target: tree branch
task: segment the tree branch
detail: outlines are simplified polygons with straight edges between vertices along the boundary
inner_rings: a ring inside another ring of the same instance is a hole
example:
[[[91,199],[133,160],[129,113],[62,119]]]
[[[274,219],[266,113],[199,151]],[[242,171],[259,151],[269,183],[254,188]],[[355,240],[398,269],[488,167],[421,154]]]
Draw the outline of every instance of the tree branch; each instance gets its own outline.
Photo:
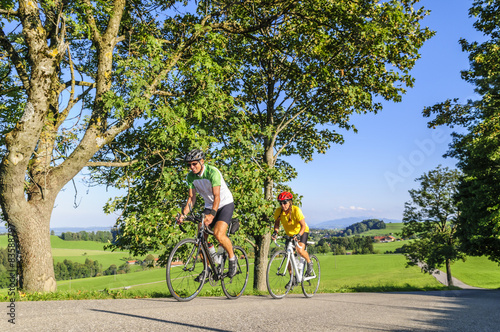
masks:
[[[18,17],[19,15],[18,11],[13,10],[11,9],[7,10],[3,9],[0,9],[0,14],[4,15],[8,16],[7,17],[11,15],[14,16]]]
[[[90,28],[92,31],[92,35],[91,39],[95,42],[100,43],[102,39],[102,37],[91,11],[90,8],[93,8],[92,3],[91,5],[90,0],[84,0],[84,2],[87,7],[84,11],[84,15],[86,18]]]
[[[0,47],[6,50],[7,54],[14,65],[19,76],[22,82],[25,89],[28,90],[30,85],[29,77],[25,69],[25,64],[24,66],[23,61],[15,49],[6,36],[4,31],[0,28]]]
[[[103,161],[95,162],[88,162],[86,163],[86,167],[124,167],[132,165],[138,162],[138,160],[131,160],[133,161],[123,162],[107,162]]]
[[[66,88],[70,87],[74,84],[76,86],[84,86],[92,88],[95,88],[96,84],[94,83],[82,81],[69,81],[60,85],[60,87],[58,91],[58,94],[62,93]]]

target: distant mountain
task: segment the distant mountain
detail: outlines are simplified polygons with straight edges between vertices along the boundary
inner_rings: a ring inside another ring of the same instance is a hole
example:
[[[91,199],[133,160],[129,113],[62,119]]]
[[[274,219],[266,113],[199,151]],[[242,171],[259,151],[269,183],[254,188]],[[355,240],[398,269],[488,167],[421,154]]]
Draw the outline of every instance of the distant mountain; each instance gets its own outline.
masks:
[[[401,223],[401,220],[389,219],[385,218],[363,217],[346,217],[348,218],[343,218],[326,221],[312,224],[309,224],[309,227],[315,229],[342,229],[359,222],[369,219],[378,219],[382,220],[386,223]]]

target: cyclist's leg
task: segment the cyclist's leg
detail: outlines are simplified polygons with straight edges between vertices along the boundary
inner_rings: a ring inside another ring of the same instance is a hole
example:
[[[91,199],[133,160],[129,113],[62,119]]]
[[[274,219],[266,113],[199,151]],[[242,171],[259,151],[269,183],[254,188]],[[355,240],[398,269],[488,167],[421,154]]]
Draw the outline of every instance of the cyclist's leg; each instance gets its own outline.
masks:
[[[297,253],[305,259],[307,263],[306,274],[309,275],[312,273],[313,266],[313,262],[312,262],[308,253],[306,250],[307,241],[309,233],[305,232],[304,233],[301,237],[298,246],[296,246]]]
[[[228,224],[225,222],[221,220],[220,220],[216,222],[213,232],[214,230],[214,235],[220,245],[222,245],[228,254],[230,258],[234,257],[232,242],[231,241],[227,235]]]
[[[237,258],[234,253],[232,243],[227,234],[231,219],[233,214],[234,208],[234,202],[224,206],[218,210],[215,216],[214,220],[216,220],[214,231],[214,236],[226,251],[229,257],[228,262],[228,271],[227,276],[232,278],[236,275],[237,271]]]
[[[218,210],[214,218],[215,222],[215,226],[213,228],[214,235],[220,245],[222,245],[228,254],[231,260],[234,256],[232,243],[227,235],[227,231],[233,214],[234,208],[234,202],[224,206]]]
[[[308,232],[304,232],[300,239],[300,241],[296,247],[296,250],[298,254],[302,257],[309,263],[310,263],[310,259],[309,255],[306,250],[306,246],[309,233]]]

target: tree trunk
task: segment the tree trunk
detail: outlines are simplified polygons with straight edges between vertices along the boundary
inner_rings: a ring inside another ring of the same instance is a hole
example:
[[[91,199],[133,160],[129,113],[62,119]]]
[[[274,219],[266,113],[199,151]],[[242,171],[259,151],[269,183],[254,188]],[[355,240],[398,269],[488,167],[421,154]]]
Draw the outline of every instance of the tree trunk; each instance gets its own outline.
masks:
[[[267,288],[266,283],[266,274],[269,255],[269,251],[271,238],[271,234],[268,230],[264,235],[258,235],[254,236],[256,243],[255,255],[254,272],[254,289],[261,291],[266,291]],[[265,190],[265,198],[268,200],[272,200],[272,193],[273,183],[272,179],[269,179],[264,182]],[[272,156],[272,149],[267,148],[264,160],[268,165],[274,165],[274,160]]]
[[[254,271],[254,289],[261,291],[266,291],[267,288],[266,283],[266,274],[268,262],[269,252],[271,237],[271,233],[267,233],[263,235],[259,235],[255,236],[256,244],[255,256]]]
[[[2,178],[0,189],[1,197],[1,205],[4,218],[9,224],[16,242],[20,260],[17,265],[19,277],[19,287],[25,291],[36,292],[51,292],[56,291],[57,287],[55,278],[53,262],[50,239],[50,220],[52,211],[54,204],[54,200],[50,195],[43,200],[35,201],[27,201],[23,194],[21,196],[14,194],[17,188],[11,184],[15,182],[12,178],[6,176],[5,167],[0,167],[0,174]]]
[[[448,286],[454,286],[451,272],[451,263],[450,259],[446,259],[446,264],[447,282]]]
[[[44,212],[35,216],[24,213],[23,219],[27,221],[16,228],[19,249],[21,254],[20,261],[20,270],[22,271],[20,277],[20,288],[31,291],[48,292],[55,292],[57,288],[54,270],[50,239],[50,213]]]

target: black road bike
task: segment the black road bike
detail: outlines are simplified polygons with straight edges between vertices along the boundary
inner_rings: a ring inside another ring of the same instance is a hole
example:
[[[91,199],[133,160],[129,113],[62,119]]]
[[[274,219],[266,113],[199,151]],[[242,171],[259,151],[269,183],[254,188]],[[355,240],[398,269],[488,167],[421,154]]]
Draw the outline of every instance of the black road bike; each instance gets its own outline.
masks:
[[[229,266],[229,256],[225,250],[219,257],[209,255],[208,244],[204,234],[209,234],[213,235],[213,233],[202,221],[204,218],[204,213],[199,216],[191,215],[186,217],[185,220],[200,224],[196,238],[190,238],[184,239],[175,245],[169,256],[167,263],[166,276],[166,280],[169,290],[173,297],[180,301],[189,301],[195,298],[201,291],[207,280],[214,287],[220,282],[223,291],[228,299],[237,299],[242,295],[247,285],[249,273],[249,266],[247,254],[243,248],[238,246],[233,246],[234,253],[237,258],[237,273],[231,279],[227,274]],[[237,219],[233,219],[228,228],[228,237],[236,227]],[[187,232],[180,224],[180,228],[183,232]]]

